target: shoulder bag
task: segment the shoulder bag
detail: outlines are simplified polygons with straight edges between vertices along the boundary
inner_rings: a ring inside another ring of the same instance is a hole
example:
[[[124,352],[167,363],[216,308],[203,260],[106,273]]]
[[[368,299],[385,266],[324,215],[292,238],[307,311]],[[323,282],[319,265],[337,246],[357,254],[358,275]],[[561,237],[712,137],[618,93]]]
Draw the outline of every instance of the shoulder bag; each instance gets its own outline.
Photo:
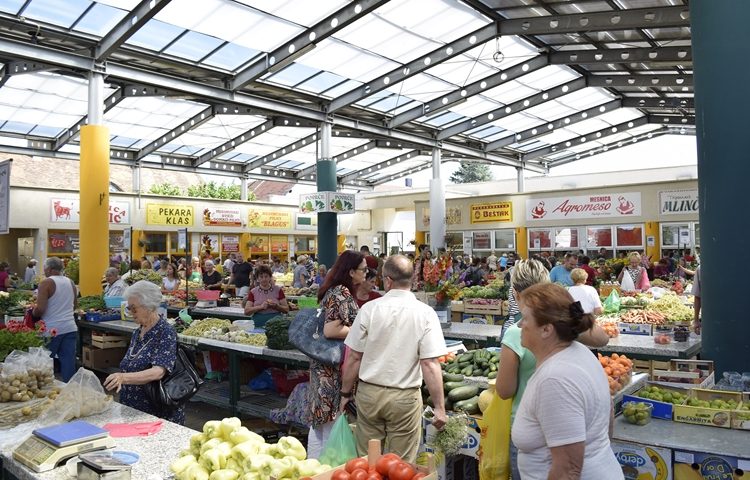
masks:
[[[146,394],[153,406],[161,411],[168,411],[177,409],[189,400],[197,392],[204,382],[200,377],[185,347],[177,343],[175,364],[173,370],[162,378],[145,385]]]
[[[326,338],[324,334],[325,314],[325,308],[300,309],[289,327],[289,341],[298,349],[309,357],[323,364],[330,365],[340,365],[343,359],[344,345],[343,340]]]

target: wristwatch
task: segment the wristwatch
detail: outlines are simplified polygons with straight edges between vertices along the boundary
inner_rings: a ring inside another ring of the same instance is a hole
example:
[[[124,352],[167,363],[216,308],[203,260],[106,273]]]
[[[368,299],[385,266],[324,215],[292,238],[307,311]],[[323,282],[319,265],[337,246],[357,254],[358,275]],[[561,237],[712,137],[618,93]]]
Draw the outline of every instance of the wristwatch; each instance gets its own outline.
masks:
[[[352,391],[347,392],[341,391],[340,392],[340,396],[344,398],[351,398],[352,396]]]

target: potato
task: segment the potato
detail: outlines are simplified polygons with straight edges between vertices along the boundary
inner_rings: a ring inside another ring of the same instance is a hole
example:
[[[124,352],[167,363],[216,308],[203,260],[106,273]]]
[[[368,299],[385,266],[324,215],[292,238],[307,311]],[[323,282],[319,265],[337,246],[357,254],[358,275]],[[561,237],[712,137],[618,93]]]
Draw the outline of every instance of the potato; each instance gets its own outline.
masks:
[[[0,400],[1,398],[3,402],[6,402],[10,400],[12,395],[9,391],[5,390],[0,393]]]
[[[31,407],[23,407],[21,411],[22,415],[27,416],[29,416],[32,412],[32,411]]]
[[[13,401],[21,401],[22,396],[18,393],[16,393],[12,395],[11,398]]]

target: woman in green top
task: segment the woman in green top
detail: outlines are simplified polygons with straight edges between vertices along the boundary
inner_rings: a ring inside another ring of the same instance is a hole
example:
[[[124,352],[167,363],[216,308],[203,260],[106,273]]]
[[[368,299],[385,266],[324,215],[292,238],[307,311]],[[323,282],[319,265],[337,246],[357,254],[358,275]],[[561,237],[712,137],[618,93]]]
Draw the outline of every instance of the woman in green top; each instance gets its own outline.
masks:
[[[499,369],[496,384],[496,391],[501,398],[506,399],[513,397],[511,417],[512,422],[528,381],[535,370],[536,360],[533,354],[521,345],[521,338],[522,320],[519,319],[516,324],[509,327],[502,338]],[[539,260],[530,259],[517,262],[512,271],[511,278],[511,287],[517,300],[526,288],[539,283],[546,283],[550,281],[549,272]],[[601,327],[596,325],[591,329],[578,337],[578,341],[592,347],[602,347],[608,343],[609,337]],[[511,442],[511,479],[516,480],[521,478],[517,465],[517,450]]]

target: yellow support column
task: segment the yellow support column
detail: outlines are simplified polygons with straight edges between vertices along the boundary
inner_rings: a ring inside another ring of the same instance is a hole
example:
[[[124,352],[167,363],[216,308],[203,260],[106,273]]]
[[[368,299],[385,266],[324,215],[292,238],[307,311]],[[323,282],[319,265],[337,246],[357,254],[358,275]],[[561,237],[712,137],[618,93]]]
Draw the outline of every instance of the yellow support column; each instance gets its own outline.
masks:
[[[344,235],[337,235],[337,253],[339,254],[346,250],[346,236]]]
[[[239,245],[240,253],[244,259],[249,260],[250,254],[249,248],[247,245],[250,239],[250,233],[242,233],[240,236],[240,247]]]
[[[109,128],[99,125],[86,125],[80,128],[80,283],[80,291],[82,296],[102,294],[101,277],[109,265],[109,227],[108,223],[109,205]]]
[[[645,226],[646,244],[646,255],[651,257],[651,261],[655,263],[659,260],[660,256],[659,252],[660,238],[660,231],[658,222],[646,222]],[[648,241],[649,237],[654,237],[653,246],[648,246]]]
[[[426,233],[423,231],[415,231],[415,249],[417,254],[419,253],[418,250],[419,246],[425,244],[426,242]]]
[[[144,238],[144,233],[142,230],[138,230],[134,229],[132,233],[132,246],[131,261],[135,259],[140,260],[145,254],[145,247],[141,246],[138,242]]]
[[[528,255],[528,244],[527,229],[524,227],[516,227],[516,253],[523,259],[527,259]]]

